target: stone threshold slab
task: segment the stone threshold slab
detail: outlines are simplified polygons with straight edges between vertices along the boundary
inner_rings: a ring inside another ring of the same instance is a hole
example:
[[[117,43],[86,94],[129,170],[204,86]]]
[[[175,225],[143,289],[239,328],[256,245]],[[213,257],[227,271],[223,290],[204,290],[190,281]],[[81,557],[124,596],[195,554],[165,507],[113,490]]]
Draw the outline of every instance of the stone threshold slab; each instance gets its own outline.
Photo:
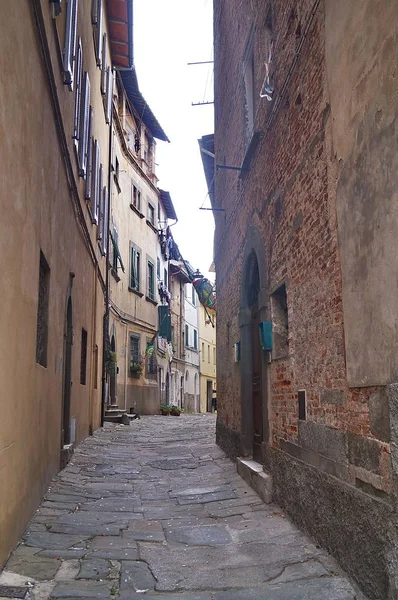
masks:
[[[272,477],[263,471],[262,465],[252,460],[237,458],[237,469],[238,473],[246,482],[258,495],[263,501],[268,504],[272,502]]]

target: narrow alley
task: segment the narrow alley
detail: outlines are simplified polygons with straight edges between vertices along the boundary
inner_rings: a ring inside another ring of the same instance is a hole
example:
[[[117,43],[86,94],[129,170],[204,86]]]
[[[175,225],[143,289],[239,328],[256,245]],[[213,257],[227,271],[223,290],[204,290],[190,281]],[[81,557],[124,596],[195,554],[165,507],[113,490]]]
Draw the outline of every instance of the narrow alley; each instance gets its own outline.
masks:
[[[340,570],[334,560],[294,526],[276,505],[265,505],[237,473],[235,464],[215,445],[215,415],[187,416],[178,417],[146,416],[132,422],[130,427],[108,423],[78,446],[68,466],[55,477],[44,499],[0,576],[0,596],[41,600],[49,598],[144,598],[148,600],[348,600],[363,598]]]

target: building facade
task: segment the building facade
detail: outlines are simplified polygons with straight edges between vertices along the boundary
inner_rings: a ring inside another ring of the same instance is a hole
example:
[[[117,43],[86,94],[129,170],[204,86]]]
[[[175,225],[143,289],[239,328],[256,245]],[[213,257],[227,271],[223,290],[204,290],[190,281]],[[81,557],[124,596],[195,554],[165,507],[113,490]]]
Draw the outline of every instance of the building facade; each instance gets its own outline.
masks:
[[[0,9],[1,36],[0,119],[2,154],[0,169],[2,216],[0,227],[1,269],[3,297],[0,381],[2,388],[0,435],[0,565],[4,562],[23,531],[52,477],[68,459],[73,447],[100,425],[104,373],[103,350],[103,323],[105,310],[107,217],[108,213],[110,121],[114,67],[131,68],[132,2],[98,1],[93,2],[34,0],[2,5]],[[23,44],[15,45],[15,39],[23,39]],[[16,99],[29,99],[22,105]],[[117,15],[118,27],[113,26]]]
[[[215,188],[212,200],[216,222],[215,261],[217,276],[217,441],[231,457],[254,457],[272,476],[274,499],[304,528],[329,549],[372,598],[397,598],[397,532],[395,527],[397,455],[397,277],[396,244],[398,224],[396,205],[397,155],[394,140],[397,118],[397,89],[396,68],[398,17],[394,1],[348,3],[323,0],[230,2],[214,0],[215,63]]]
[[[200,383],[199,368],[199,337],[198,320],[199,300],[195,289],[192,283],[186,283],[184,292],[185,337],[184,335],[185,347],[185,378],[183,400],[182,408],[187,412],[194,413],[200,412],[200,391],[199,387]]]
[[[199,337],[200,359],[200,412],[204,413],[209,412],[213,412],[216,408],[215,402],[216,400],[216,314],[214,310],[209,309],[205,310],[204,306],[199,304]]]
[[[167,237],[169,219],[177,219],[169,193],[158,189],[155,170],[156,152],[155,138],[168,142],[167,137],[140,93],[135,70],[119,74],[115,88],[114,125],[112,156],[113,180],[111,190],[111,211],[110,234],[112,253],[109,304],[109,339],[111,355],[115,361],[109,384],[107,417],[119,409],[146,414],[158,414],[168,366],[166,355],[169,341],[164,333],[165,327],[170,324],[169,307],[171,298],[168,288],[168,262],[169,256]]]

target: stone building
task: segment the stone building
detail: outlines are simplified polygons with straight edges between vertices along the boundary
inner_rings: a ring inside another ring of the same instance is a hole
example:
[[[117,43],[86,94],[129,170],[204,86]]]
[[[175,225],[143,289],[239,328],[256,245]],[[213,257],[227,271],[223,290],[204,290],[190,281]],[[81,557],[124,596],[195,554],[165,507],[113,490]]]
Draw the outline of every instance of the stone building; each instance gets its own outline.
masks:
[[[0,265],[2,296],[0,359],[1,410],[0,429],[0,566],[19,538],[54,474],[69,457],[72,447],[100,425],[104,370],[103,345],[104,294],[106,282],[106,253],[109,177],[108,162],[114,69],[132,67],[132,0],[60,1],[32,0],[0,4],[0,80],[1,180]]]
[[[217,277],[217,400],[218,404],[217,441],[231,457],[252,457],[263,465],[272,480],[274,498],[303,527],[331,551],[371,598],[397,598],[397,533],[395,529],[397,453],[397,318],[398,160],[396,151],[398,10],[394,0],[351,2],[328,0],[234,1],[214,0],[215,65],[215,189],[212,199],[216,223],[215,258]]]
[[[111,211],[110,232],[112,255],[109,300],[109,343],[116,362],[110,378],[106,418],[118,417],[120,410],[135,411],[141,414],[158,414],[161,401],[161,391],[165,386],[165,377],[168,366],[166,355],[169,334],[163,332],[170,328],[170,294],[168,290],[169,265],[169,251],[167,243],[169,220],[177,220],[169,192],[158,189],[155,167],[156,157],[156,140],[169,141],[139,90],[135,70],[119,73],[115,88],[114,126],[112,152],[113,179],[111,189]]]

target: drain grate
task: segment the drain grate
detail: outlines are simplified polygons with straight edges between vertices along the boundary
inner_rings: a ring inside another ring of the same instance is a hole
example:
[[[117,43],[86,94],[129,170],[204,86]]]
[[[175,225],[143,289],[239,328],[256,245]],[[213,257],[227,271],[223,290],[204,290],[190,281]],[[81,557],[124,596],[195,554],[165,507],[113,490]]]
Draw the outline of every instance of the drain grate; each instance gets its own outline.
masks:
[[[0,585],[0,597],[10,598],[17,599],[24,599],[27,593],[29,588],[22,586],[14,586]]]

